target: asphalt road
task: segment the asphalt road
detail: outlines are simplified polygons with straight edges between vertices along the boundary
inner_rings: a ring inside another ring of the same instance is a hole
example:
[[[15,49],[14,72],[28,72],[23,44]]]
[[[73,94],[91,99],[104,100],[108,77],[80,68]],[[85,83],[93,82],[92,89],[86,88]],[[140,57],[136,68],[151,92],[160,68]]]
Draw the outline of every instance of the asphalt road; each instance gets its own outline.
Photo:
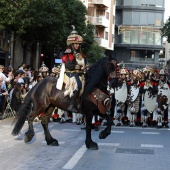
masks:
[[[119,127],[113,126],[111,135],[101,141],[98,137],[99,133],[104,127],[99,127],[99,131],[92,131],[92,139],[99,144],[99,150],[87,150],[84,144],[85,136],[85,131],[80,129],[83,126],[70,123],[64,123],[62,124],[51,121],[49,125],[52,136],[59,141],[59,146],[47,146],[45,141],[42,127],[39,121],[34,123],[35,135],[32,141],[26,144],[24,143],[23,139],[24,133],[27,129],[27,121],[22,130],[20,138],[22,140],[17,140],[11,133],[13,126],[11,125],[13,118],[9,118],[0,121],[0,170],[31,170],[29,169],[37,170],[60,170],[64,169],[81,170],[145,170],[170,170],[170,129],[162,128],[163,129],[135,127],[124,127],[126,126]]]

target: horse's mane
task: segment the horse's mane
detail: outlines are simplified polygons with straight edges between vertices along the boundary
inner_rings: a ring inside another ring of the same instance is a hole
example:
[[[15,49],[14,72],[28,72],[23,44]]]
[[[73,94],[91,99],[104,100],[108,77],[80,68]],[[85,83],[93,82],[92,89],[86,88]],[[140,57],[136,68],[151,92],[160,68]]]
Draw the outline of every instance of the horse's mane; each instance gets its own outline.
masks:
[[[85,85],[84,94],[88,94],[94,87],[94,86],[102,80],[102,78],[104,78],[105,71],[104,68],[105,62],[107,61],[107,57],[104,57],[102,58],[92,65],[86,73],[85,78]]]

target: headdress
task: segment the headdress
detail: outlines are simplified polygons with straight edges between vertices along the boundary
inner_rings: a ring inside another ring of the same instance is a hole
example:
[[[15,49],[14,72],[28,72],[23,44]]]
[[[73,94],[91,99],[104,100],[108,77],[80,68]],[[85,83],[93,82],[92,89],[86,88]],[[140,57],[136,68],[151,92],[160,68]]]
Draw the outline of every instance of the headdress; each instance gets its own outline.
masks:
[[[142,77],[142,75],[141,72],[138,70],[134,70],[132,73],[139,79],[143,78]]]
[[[46,66],[44,63],[44,61],[39,69],[39,72],[46,72],[50,69],[47,67]]]
[[[79,43],[79,44],[83,42],[83,38],[79,35],[78,36],[78,32],[76,31],[74,26],[72,24],[73,30],[69,36],[67,38],[67,45],[73,44],[76,43],[76,44]]]
[[[165,75],[165,76],[169,75],[167,71],[165,69],[161,69],[159,72],[159,75]]]
[[[124,63],[122,67],[120,70],[120,74],[126,74],[124,75],[128,74],[128,70],[126,69]]]

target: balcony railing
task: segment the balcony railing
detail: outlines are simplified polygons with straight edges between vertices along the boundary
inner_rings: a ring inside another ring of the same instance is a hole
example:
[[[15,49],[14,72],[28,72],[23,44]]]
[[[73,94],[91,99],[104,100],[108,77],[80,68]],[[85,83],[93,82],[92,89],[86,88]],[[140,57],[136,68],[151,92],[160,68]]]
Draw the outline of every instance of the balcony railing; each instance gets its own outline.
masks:
[[[135,57],[131,57],[130,61],[134,61],[145,62],[154,62],[154,59],[152,58],[147,58]]]
[[[109,27],[109,20],[102,16],[96,17],[88,16],[89,23],[90,21],[93,25],[97,25],[105,27]]]
[[[103,5],[105,7],[109,7],[109,0],[92,0],[91,4],[98,5]]]

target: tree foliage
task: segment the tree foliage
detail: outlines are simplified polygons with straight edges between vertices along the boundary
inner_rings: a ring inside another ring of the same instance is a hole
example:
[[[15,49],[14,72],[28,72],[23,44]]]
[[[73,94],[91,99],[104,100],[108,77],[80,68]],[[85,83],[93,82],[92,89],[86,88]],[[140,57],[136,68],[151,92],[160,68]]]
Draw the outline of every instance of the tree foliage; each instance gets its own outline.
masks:
[[[167,38],[168,43],[170,43],[170,17],[169,17],[164,24],[163,28],[162,29],[162,36]]]
[[[91,49],[95,50],[94,45],[95,47],[94,40],[94,26],[90,24],[86,24],[86,20],[87,10],[81,1],[77,0],[0,0],[0,30],[4,30],[9,33],[14,32],[16,37],[21,37],[24,41],[33,43],[33,44],[39,41],[42,45],[50,50],[57,48],[66,49],[66,42],[67,36],[71,33],[72,29],[71,25],[74,25],[79,34],[84,38],[83,48],[85,52]]]

